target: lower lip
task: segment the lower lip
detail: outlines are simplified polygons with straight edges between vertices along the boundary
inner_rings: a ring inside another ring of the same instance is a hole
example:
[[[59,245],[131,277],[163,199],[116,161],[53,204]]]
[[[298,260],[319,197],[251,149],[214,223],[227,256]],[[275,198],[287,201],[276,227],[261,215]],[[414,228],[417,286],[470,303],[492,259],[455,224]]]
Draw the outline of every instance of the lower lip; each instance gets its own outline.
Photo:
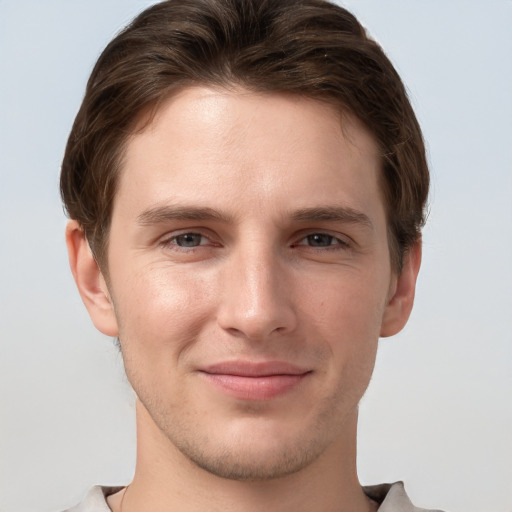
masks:
[[[298,386],[308,373],[297,375],[291,375],[287,374],[256,377],[252,377],[224,374],[214,374],[202,372],[204,376],[211,384],[230,396],[243,400],[249,400],[258,401],[269,400],[289,392]]]

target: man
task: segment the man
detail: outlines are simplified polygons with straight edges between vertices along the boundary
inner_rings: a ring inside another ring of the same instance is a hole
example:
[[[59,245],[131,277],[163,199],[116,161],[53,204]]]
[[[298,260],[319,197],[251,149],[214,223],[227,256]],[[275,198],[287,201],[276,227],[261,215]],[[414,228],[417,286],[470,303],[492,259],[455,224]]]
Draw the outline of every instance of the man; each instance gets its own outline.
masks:
[[[61,191],[70,219],[66,233],[71,269],[84,302],[96,327],[106,335],[118,338],[128,378],[137,396],[137,464],[133,482],[123,489],[95,487],[74,511],[356,511],[415,511],[400,483],[362,489],[356,474],[357,407],[372,374],[379,336],[391,336],[402,329],[410,315],[421,256],[420,236],[429,181],[421,132],[400,79],[386,56],[348,11],[321,0],[170,0],[147,9],[107,46],[94,69],[68,142],[62,168]]]

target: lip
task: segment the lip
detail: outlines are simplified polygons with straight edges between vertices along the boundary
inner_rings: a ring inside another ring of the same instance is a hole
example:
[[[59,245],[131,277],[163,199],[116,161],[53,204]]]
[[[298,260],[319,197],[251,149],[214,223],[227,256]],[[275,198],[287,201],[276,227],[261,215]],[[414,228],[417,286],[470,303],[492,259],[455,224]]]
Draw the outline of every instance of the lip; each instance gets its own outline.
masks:
[[[208,383],[228,395],[242,400],[257,401],[263,401],[275,398],[293,390],[310,374],[311,370],[305,369],[292,364],[280,361],[253,362],[236,360],[223,362],[205,367],[199,370]]]

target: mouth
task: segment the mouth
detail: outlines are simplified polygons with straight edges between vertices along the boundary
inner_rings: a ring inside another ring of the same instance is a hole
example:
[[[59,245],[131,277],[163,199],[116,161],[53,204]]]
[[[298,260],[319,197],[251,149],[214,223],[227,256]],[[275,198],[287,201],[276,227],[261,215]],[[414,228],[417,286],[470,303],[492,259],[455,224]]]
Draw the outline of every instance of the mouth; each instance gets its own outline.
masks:
[[[241,400],[258,401],[270,400],[296,389],[312,371],[287,363],[279,361],[256,362],[242,361],[228,361],[208,366],[199,370],[208,383],[218,390],[228,395]]]

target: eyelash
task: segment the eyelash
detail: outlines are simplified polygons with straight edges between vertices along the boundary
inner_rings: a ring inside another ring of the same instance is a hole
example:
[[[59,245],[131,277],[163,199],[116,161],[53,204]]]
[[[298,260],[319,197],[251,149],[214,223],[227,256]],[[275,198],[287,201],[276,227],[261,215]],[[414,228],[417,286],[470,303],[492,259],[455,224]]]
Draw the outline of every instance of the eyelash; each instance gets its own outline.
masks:
[[[350,248],[350,244],[345,240],[341,238],[328,233],[322,232],[315,232],[306,235],[300,239],[297,243],[292,244],[292,247],[301,246],[308,247],[313,249],[334,250],[346,249]],[[318,246],[305,244],[301,243],[305,240],[314,238],[312,237],[325,237],[329,239],[327,245],[323,246]]]
[[[210,237],[202,233],[195,231],[185,231],[174,235],[162,241],[161,244],[164,248],[176,251],[190,253],[194,252],[202,248],[207,247],[212,244],[215,247],[220,246],[220,244],[212,243]],[[180,245],[177,242],[177,240],[183,237],[189,236],[191,235],[200,237],[200,241],[199,245],[189,247]],[[205,241],[208,243],[201,243]]]
[[[319,231],[320,232],[315,232],[309,233],[301,237],[298,241],[291,244],[291,248],[300,247],[306,247],[315,250],[320,249],[324,251],[333,250],[346,250],[351,248],[351,244],[347,241],[331,234]],[[210,241],[214,247],[218,247],[221,245],[211,241],[208,236],[196,231],[187,231],[172,236],[163,241],[162,245],[167,248],[171,247],[174,250],[186,252],[192,252],[201,248],[210,245],[207,243],[200,243],[204,240]],[[181,237],[191,236],[199,236],[201,239],[199,245],[189,246],[178,245],[177,240]],[[311,241],[312,237],[327,237],[329,243],[326,245],[315,246],[307,243],[301,243],[307,240]]]

